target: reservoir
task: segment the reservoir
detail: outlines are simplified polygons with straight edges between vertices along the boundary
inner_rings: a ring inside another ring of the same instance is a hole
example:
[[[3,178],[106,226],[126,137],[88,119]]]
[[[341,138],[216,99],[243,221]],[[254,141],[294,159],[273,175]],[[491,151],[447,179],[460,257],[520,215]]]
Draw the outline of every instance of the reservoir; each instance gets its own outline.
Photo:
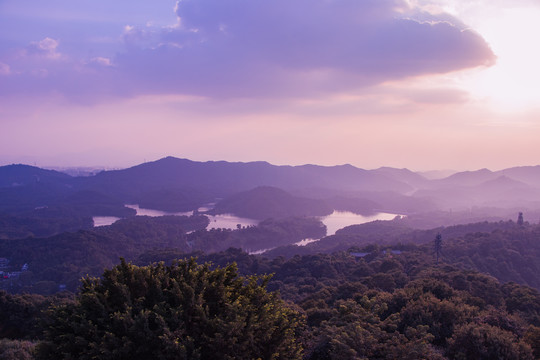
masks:
[[[327,236],[335,235],[336,231],[348,226],[366,223],[378,220],[391,220],[400,215],[382,212],[367,216],[357,214],[347,211],[335,211],[331,214],[320,218],[321,222],[327,227]],[[317,241],[321,239],[315,239],[307,238],[294,244],[298,246],[305,246],[310,243]]]
[[[327,236],[335,235],[336,231],[345,227],[352,225],[365,223],[378,220],[391,220],[400,215],[395,214],[387,213],[382,212],[367,216],[360,215],[347,211],[334,211],[333,213],[327,216],[321,218],[321,220],[327,227]]]
[[[397,214],[385,213],[383,212],[368,216],[359,215],[348,211],[334,211],[332,214],[319,218],[327,228],[327,236],[334,235],[336,231],[350,225],[360,224],[377,220],[391,220],[397,216]],[[229,214],[222,214],[218,215],[206,215],[210,221],[207,229],[217,228],[236,229],[239,223],[242,227],[256,225],[260,222],[253,219],[239,217]],[[138,205],[130,204],[124,206],[134,209],[138,216],[168,216],[172,215],[181,216],[191,216],[193,212],[168,212],[159,210],[140,208]],[[109,216],[97,216],[93,218],[94,222],[94,226],[103,226],[110,225],[121,218]],[[305,245],[316,240],[312,239],[306,239],[297,245]],[[208,210],[201,208],[200,211]]]
[[[119,217],[107,216],[94,216],[93,219],[94,223],[94,227],[105,226],[111,225],[113,223],[120,219]]]
[[[260,221],[252,219],[239,217],[230,214],[210,215],[204,215],[209,218],[210,222],[207,228],[208,230],[215,228],[236,229],[238,224],[243,227],[253,225],[257,225]],[[141,208],[137,205],[131,204],[124,205],[135,210],[136,210],[136,215],[141,216],[149,216],[153,217],[162,216],[190,216],[194,213],[192,211],[186,212],[169,212],[151,209]],[[94,226],[103,226],[110,225],[121,218],[116,217],[95,216],[97,217],[93,217],[94,222]],[[199,211],[205,211],[209,209],[206,207],[204,208],[200,208]]]

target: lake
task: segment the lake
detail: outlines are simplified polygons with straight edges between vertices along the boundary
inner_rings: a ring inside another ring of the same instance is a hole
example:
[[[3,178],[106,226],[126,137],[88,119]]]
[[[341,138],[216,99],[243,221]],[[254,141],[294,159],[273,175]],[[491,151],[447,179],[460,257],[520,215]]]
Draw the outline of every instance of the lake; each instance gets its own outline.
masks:
[[[336,231],[345,227],[352,225],[365,223],[378,220],[391,220],[400,215],[394,214],[381,212],[373,215],[367,216],[359,215],[351,212],[345,211],[334,211],[333,213],[327,216],[321,218],[321,220],[327,227],[327,236],[335,235]]]
[[[361,224],[378,220],[391,220],[400,215],[382,212],[367,216],[360,215],[347,211],[334,211],[332,214],[319,218],[327,228],[327,236],[335,235],[336,231],[345,227],[352,225]],[[307,238],[294,244],[298,246],[305,246],[310,243],[320,240],[320,239]]]
[[[383,212],[368,216],[359,215],[348,211],[334,211],[332,214],[319,218],[327,226],[327,236],[334,235],[336,231],[350,225],[360,224],[377,220],[391,220],[397,216],[397,214],[385,213]],[[220,215],[206,215],[210,221],[207,229],[217,228],[236,229],[238,224],[245,226],[257,225],[259,221],[252,219],[239,217],[229,214],[222,214]],[[137,205],[133,204],[129,204],[124,206],[134,209],[139,216],[153,216],[151,217],[172,215],[181,216],[190,216],[193,212],[169,212],[151,209],[141,208]],[[94,220],[94,226],[103,226],[110,225],[121,218],[106,216],[97,216],[93,218]],[[304,239],[296,245],[303,246],[319,239]],[[202,211],[208,207],[198,209]]]
[[[207,229],[217,228],[236,229],[238,224],[244,227],[245,226],[257,225],[259,221],[257,220],[239,217],[230,214],[212,215],[205,215],[209,218],[210,222]],[[137,205],[133,204],[124,205],[135,210],[138,216],[149,216],[153,217],[162,216],[168,216],[172,215],[177,216],[190,216],[194,213],[192,211],[186,212],[169,212],[151,209],[141,208]],[[94,220],[94,226],[103,226],[110,225],[121,218],[115,217],[97,217],[97,216],[93,218]],[[208,210],[208,207],[198,209],[202,211]]]
[[[124,206],[135,210],[137,215],[140,216],[149,216],[153,217],[162,216],[167,216],[171,215],[180,216],[191,216],[193,212],[192,211],[184,212],[168,212],[159,210],[140,208],[139,205],[135,204],[127,204]]]
[[[216,228],[236,229],[239,223],[242,227],[256,225],[260,222],[257,220],[251,219],[238,217],[230,214],[212,215],[208,215],[204,214],[210,219],[210,223],[207,228],[208,229]]]
[[[119,217],[107,216],[94,216],[93,219],[94,223],[94,227],[105,226],[111,225],[113,223],[120,219]]]

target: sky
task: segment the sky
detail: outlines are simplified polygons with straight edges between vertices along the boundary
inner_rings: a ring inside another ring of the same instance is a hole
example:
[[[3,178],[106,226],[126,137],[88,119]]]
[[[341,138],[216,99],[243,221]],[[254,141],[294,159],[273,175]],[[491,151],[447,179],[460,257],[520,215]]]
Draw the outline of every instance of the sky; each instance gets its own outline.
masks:
[[[368,169],[388,166],[418,170],[452,169],[456,170],[495,169],[540,164],[540,70],[540,49],[535,38],[540,32],[540,1],[516,0],[173,0],[0,0],[0,164],[23,163],[40,166],[91,166],[126,167],[168,156],[197,160],[266,161],[275,164],[349,164]]]

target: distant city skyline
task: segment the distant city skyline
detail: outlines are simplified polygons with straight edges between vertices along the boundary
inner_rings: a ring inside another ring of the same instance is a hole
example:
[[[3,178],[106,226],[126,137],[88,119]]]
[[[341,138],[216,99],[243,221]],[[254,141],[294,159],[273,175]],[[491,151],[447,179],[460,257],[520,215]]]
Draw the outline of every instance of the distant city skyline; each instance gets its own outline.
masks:
[[[25,163],[42,167],[61,166],[98,166],[123,168],[169,156],[201,161],[265,161],[278,165],[336,165],[348,163],[366,170],[387,166],[419,171],[452,169],[458,171],[485,168],[496,170],[515,166],[538,165],[540,149],[540,52],[534,38],[540,31],[540,3],[534,1],[396,0],[301,0],[297,1],[189,0],[126,1],[84,0],[19,1],[0,0],[0,164]]]

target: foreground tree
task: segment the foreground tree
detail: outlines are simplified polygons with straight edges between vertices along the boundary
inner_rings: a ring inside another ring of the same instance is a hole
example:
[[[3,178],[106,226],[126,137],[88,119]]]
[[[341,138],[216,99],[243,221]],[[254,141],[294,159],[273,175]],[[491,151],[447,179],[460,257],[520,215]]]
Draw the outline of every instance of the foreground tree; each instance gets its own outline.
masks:
[[[79,296],[75,304],[62,306],[53,309],[45,333],[45,340],[37,348],[38,358],[45,359],[257,359],[301,359],[301,347],[295,338],[303,320],[298,313],[286,306],[276,293],[269,293],[265,288],[270,277],[253,277],[245,278],[238,276],[236,265],[211,270],[208,265],[199,265],[192,259],[167,266],[161,264],[143,267],[137,267],[122,260],[121,264],[105,272],[102,279],[85,279]]]
[[[0,359],[5,360],[34,360],[33,351],[35,344],[29,341],[14,340],[4,339],[0,339]]]

